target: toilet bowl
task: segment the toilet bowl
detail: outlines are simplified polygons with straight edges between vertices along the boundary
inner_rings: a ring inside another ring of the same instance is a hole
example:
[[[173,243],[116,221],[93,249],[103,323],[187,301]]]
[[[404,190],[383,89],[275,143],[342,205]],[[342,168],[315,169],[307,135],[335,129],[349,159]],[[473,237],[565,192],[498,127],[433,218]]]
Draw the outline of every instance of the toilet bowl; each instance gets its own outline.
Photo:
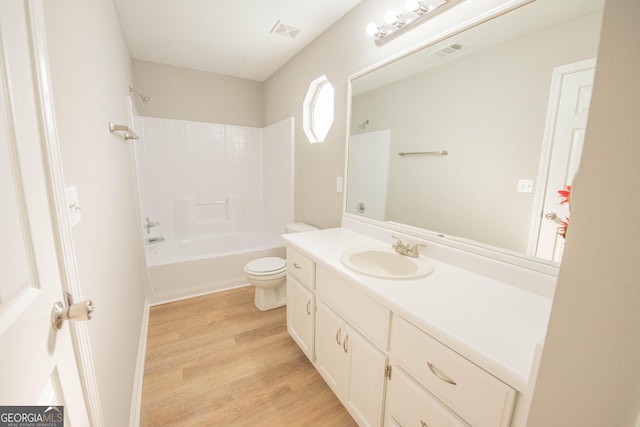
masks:
[[[254,299],[254,304],[259,310],[264,311],[280,307],[286,304],[286,261],[278,257],[265,257],[251,261],[244,266],[244,270],[248,282],[256,288]],[[286,226],[287,233],[301,232],[306,231],[317,230],[317,228],[303,223],[293,223]]]
[[[268,310],[282,306],[286,304],[286,261],[278,257],[264,257],[250,262],[244,267],[244,271],[250,284],[256,287],[254,302],[257,308],[263,311]]]

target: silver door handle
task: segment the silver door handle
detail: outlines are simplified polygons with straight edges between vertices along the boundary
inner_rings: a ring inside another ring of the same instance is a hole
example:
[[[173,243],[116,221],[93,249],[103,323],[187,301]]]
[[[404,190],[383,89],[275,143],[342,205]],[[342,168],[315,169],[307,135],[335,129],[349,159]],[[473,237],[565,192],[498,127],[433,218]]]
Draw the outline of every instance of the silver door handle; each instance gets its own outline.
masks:
[[[71,320],[76,321],[89,320],[93,317],[94,307],[91,300],[88,300],[77,303],[73,303],[73,296],[68,292],[64,292],[65,300],[64,304],[59,301],[53,305],[51,315],[52,324],[55,330],[60,330],[62,327],[65,320]]]
[[[545,219],[553,221],[558,224],[562,225],[562,221],[560,217],[554,212],[550,211],[552,212],[549,212],[544,215]]]

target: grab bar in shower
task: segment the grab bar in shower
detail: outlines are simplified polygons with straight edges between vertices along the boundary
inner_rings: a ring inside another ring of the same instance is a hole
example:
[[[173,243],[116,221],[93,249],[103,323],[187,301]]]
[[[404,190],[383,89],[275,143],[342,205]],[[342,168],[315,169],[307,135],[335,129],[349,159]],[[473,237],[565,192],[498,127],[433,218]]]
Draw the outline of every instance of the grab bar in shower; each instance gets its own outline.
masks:
[[[139,136],[132,130],[127,126],[115,124],[111,122],[109,122],[109,128],[110,132],[123,132],[123,134],[122,135],[125,141],[130,140],[139,140]]]
[[[213,205],[226,204],[228,203],[228,199],[224,199],[224,200],[203,201],[196,201],[195,204],[198,205]]]
[[[398,155],[402,157],[403,157],[407,155],[440,155],[444,156],[448,155],[448,151],[446,150],[441,150],[439,151],[432,151],[412,152],[399,152]]]

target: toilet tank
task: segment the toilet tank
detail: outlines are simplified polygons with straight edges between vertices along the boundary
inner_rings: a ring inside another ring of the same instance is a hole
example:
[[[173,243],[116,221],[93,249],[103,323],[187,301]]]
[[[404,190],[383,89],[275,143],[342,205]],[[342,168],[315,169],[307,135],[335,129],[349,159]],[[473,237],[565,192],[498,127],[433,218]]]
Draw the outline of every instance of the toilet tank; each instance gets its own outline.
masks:
[[[297,222],[299,223],[291,223],[287,224],[285,228],[287,233],[293,233],[318,230],[319,229],[315,227],[308,224]]]

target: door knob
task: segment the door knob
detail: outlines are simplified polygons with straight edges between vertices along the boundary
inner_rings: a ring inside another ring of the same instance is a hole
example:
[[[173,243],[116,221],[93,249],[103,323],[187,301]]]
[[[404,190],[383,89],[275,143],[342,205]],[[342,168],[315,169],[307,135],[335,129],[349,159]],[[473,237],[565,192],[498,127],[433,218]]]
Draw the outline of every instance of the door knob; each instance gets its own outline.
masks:
[[[557,223],[558,224],[562,225],[562,221],[558,215],[555,212],[551,211],[544,215],[545,219],[553,221]]]
[[[71,320],[76,321],[85,320],[89,320],[93,317],[94,307],[91,300],[82,301],[74,304],[72,295],[68,292],[64,292],[65,300],[64,304],[58,301],[53,306],[51,316],[52,324],[55,330],[60,330],[62,327],[65,320]]]

